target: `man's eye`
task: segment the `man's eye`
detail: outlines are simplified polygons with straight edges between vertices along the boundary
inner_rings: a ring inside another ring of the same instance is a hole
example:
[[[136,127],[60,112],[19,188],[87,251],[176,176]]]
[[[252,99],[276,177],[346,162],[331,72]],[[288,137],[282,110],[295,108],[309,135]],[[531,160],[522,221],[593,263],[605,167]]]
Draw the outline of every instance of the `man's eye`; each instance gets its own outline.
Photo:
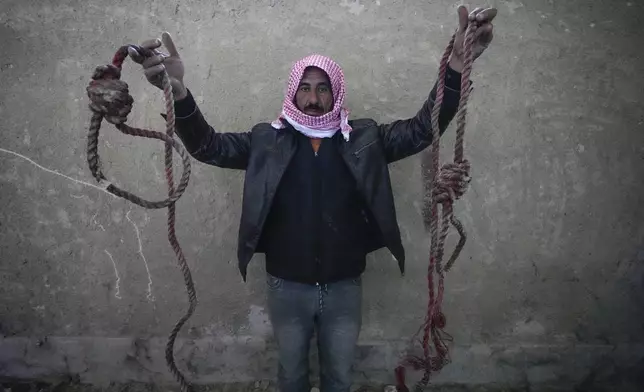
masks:
[[[317,90],[321,93],[326,93],[330,90],[326,87],[321,87]]]
[[[300,91],[306,92],[309,91],[309,87],[305,86],[301,86],[303,87],[300,87]]]

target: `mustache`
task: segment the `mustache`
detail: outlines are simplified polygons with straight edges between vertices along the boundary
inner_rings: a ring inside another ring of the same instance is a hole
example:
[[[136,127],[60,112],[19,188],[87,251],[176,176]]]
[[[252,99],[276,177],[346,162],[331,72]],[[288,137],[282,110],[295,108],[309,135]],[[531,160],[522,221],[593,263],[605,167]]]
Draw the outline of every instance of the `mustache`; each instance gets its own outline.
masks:
[[[313,110],[322,111],[323,109],[320,105],[314,104],[310,104],[312,105],[307,105],[304,110]]]

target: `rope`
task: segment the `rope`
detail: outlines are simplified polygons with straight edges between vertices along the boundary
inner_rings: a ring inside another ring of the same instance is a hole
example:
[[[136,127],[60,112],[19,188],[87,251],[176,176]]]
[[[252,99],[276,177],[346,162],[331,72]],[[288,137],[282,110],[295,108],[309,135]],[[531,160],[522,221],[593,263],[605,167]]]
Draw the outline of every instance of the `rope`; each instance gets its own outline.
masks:
[[[464,50],[465,59],[461,79],[461,93],[458,111],[456,115],[457,128],[453,162],[439,166],[440,141],[439,116],[444,98],[445,78],[448,61],[454,45],[456,34],[453,35],[441,59],[439,73],[436,98],[432,113],[431,180],[429,190],[425,195],[431,199],[425,205],[431,207],[430,211],[423,211],[429,222],[431,244],[427,279],[429,298],[425,320],[414,337],[423,331],[422,343],[423,355],[419,356],[408,355],[396,369],[397,391],[402,392],[410,391],[405,384],[405,371],[407,367],[423,371],[423,378],[415,385],[415,391],[420,392],[428,385],[432,372],[437,372],[450,362],[447,341],[451,341],[452,337],[444,331],[446,319],[441,309],[444,291],[444,272],[449,270],[458,257],[466,242],[466,235],[462,224],[453,213],[453,204],[466,192],[469,180],[470,163],[463,156],[463,147],[465,126],[466,106],[470,93],[470,77],[473,59],[472,52],[474,36],[478,25],[474,22],[470,22],[465,33]],[[454,226],[459,234],[459,241],[447,263],[443,266],[444,247],[450,224]]]
[[[190,175],[190,159],[188,154],[180,143],[173,137],[175,126],[174,98],[168,75],[164,72],[162,84],[166,109],[166,133],[129,127],[125,124],[134,100],[129,94],[128,85],[120,79],[122,65],[128,54],[127,50],[128,46],[122,46],[115,54],[111,64],[97,67],[92,76],[92,80],[87,88],[92,114],[88,136],[87,158],[90,170],[99,184],[107,183],[106,191],[149,209],[168,208],[167,226],[168,230],[168,239],[177,257],[187,290],[189,302],[189,308],[176,324],[170,333],[165,352],[166,362],[175,379],[180,383],[182,392],[192,392],[193,388],[176,366],[174,359],[174,346],[177,334],[194,312],[197,304],[196,294],[190,270],[175,233],[176,202],[186,190]],[[115,125],[118,130],[129,135],[162,140],[165,144],[165,169],[168,188],[168,197],[161,201],[147,201],[108,182],[101,169],[98,147],[99,128],[103,119]],[[173,148],[182,159],[183,172],[179,183],[175,188],[173,170]],[[142,54],[147,57],[153,55],[151,51],[143,49]]]

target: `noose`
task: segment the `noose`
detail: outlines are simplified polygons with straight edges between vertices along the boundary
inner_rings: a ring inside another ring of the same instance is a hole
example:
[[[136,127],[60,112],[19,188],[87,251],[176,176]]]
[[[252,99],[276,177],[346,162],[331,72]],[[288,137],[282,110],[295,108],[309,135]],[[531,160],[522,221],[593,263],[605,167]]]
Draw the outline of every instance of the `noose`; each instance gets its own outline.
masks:
[[[88,135],[87,158],[90,170],[97,181],[109,192],[148,209],[168,208],[168,239],[177,257],[187,290],[189,302],[189,308],[176,324],[170,333],[165,352],[166,362],[175,379],[180,383],[182,392],[193,391],[192,387],[177,367],[174,360],[174,344],[178,333],[194,312],[197,304],[196,294],[191,273],[175,233],[175,204],[187,187],[190,175],[190,157],[181,144],[173,137],[175,128],[174,96],[167,73],[164,72],[162,82],[166,111],[166,133],[135,128],[125,124],[134,100],[129,94],[128,85],[120,80],[122,65],[128,54],[127,50],[128,46],[121,46],[113,57],[112,64],[97,67],[87,88],[92,114]],[[161,140],[165,142],[165,169],[168,188],[168,197],[161,201],[151,201],[145,200],[108,182],[101,169],[98,148],[99,129],[103,119],[111,123],[124,134]],[[179,183],[175,188],[173,172],[173,148],[180,155],[183,165],[183,172]],[[142,48],[141,53],[147,57],[153,55],[152,51]]]
[[[469,181],[470,164],[463,156],[463,148],[467,102],[470,94],[470,77],[473,59],[472,49],[476,30],[478,26],[476,22],[470,22],[465,33],[464,48],[464,63],[461,75],[461,92],[458,110],[456,116],[457,128],[453,162],[439,166],[440,140],[439,118],[444,96],[446,70],[455,42],[456,34],[453,35],[441,59],[438,80],[436,97],[432,113],[432,134],[430,183],[425,192],[425,207],[424,216],[429,219],[429,226],[431,243],[427,278],[429,299],[425,319],[417,334],[422,330],[423,334],[421,342],[423,352],[422,356],[407,356],[396,369],[397,391],[402,392],[410,391],[405,384],[405,371],[407,367],[423,371],[423,378],[415,385],[415,391],[420,392],[427,386],[432,374],[439,371],[450,362],[448,346],[445,342],[453,340],[445,331],[446,319],[441,309],[444,291],[444,272],[448,271],[458,257],[466,242],[466,235],[462,224],[453,213],[453,204],[466,192]],[[455,227],[460,236],[459,241],[447,263],[443,266],[444,247],[450,224]]]

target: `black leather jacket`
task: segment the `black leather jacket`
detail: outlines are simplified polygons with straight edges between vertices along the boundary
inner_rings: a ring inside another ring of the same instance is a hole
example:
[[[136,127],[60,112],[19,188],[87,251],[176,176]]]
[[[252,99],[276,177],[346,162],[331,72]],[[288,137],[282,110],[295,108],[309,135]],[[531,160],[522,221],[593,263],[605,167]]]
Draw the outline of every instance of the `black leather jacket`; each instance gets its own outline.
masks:
[[[238,240],[238,259],[240,272],[245,281],[248,264],[256,251],[263,227],[281,178],[295,152],[295,141],[292,133],[274,129],[269,123],[259,123],[251,131],[240,133],[218,133],[206,122],[190,93],[187,98],[175,103],[177,133],[192,156],[202,162],[223,168],[245,170],[242,212]],[[372,119],[358,119],[349,122],[353,129],[348,142],[341,144],[340,153],[354,177],[382,234],[380,248],[386,246],[397,260],[403,274],[405,257],[397,221],[389,173],[388,164],[418,153],[431,144],[431,114],[436,93],[436,84],[428,98],[415,117],[386,124],[378,124]],[[439,118],[441,133],[445,130],[456,113],[461,92],[446,86],[444,99]],[[460,74],[448,69],[447,86],[460,86]]]

